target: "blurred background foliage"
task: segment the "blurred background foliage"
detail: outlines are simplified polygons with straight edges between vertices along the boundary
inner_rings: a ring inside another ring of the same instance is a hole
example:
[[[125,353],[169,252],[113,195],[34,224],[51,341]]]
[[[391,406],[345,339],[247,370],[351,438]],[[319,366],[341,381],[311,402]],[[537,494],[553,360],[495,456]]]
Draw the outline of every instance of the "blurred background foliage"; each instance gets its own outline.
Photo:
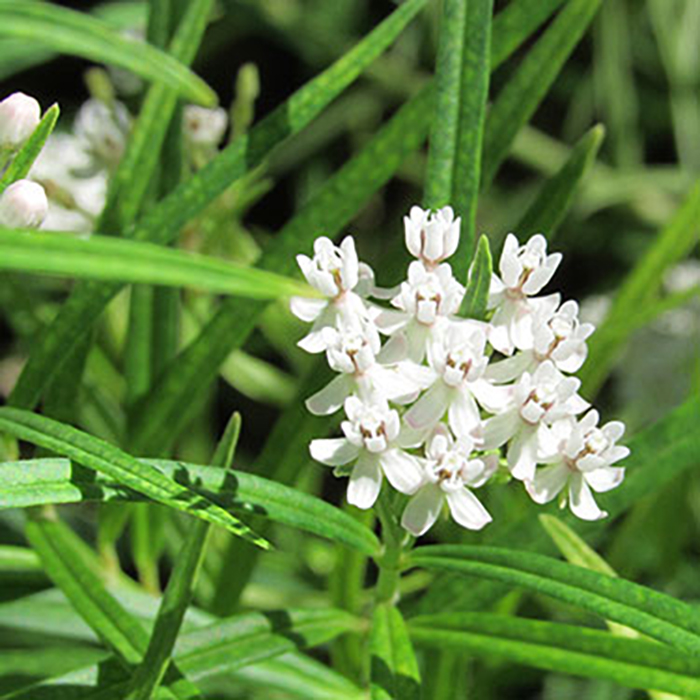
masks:
[[[698,0],[605,0],[592,26],[531,121],[518,135],[512,154],[479,205],[477,233],[487,233],[495,251],[535,197],[541,182],[564,164],[574,143],[597,122],[605,126],[605,141],[551,247],[565,254],[555,282],[565,297],[580,300],[584,317],[599,322],[613,292],[678,206],[700,174],[700,7]],[[238,184],[182,234],[187,246],[251,263],[281,227],[337,169],[365,144],[393,112],[428,81],[434,66],[441,3],[432,1],[389,51],[304,131]],[[194,68],[231,108],[234,133],[240,133],[347,50],[391,12],[395,4],[381,0],[220,0]],[[270,428],[319,368],[293,346],[304,331],[280,305],[271,308],[244,347],[227,358],[202,410],[177,440],[176,453],[180,458],[205,463],[230,411],[242,412],[245,422],[237,456],[239,470],[286,451],[294,456],[275,465],[278,478],[341,503],[344,485],[306,457],[307,433],[272,433],[284,448],[269,445]],[[609,563],[622,575],[687,599],[700,599],[700,473],[687,473],[633,507],[595,542]],[[700,302],[696,297],[633,334],[596,400],[604,419],[621,418],[636,432],[700,390]],[[229,602],[214,599],[216,579],[230,574],[232,589],[243,588],[242,606],[264,607],[313,603],[328,584],[342,598],[343,576],[359,563],[330,545],[281,528],[275,534],[278,551],[259,560],[251,580],[227,570],[222,552],[236,552],[239,568],[256,559],[244,545],[218,530],[197,589],[196,603],[205,610],[230,611],[239,605],[235,589]],[[158,508],[137,506],[131,514],[127,538],[119,536],[126,524],[118,514],[99,521],[94,508],[64,508],[68,520],[109,559],[115,558],[153,593],[163,586],[189,521]],[[348,230],[357,237],[360,254],[374,265],[382,287],[399,282],[408,261],[402,250],[402,216],[422,198],[426,151],[410,156],[393,179],[354,219]],[[8,39],[0,41],[0,96],[19,89],[38,98],[44,108],[57,100],[63,110],[58,129],[68,129],[79,106],[100,86],[100,76],[87,61],[50,55]],[[26,353],[69,289],[67,282],[5,274],[0,278],[0,394],[8,395]],[[122,409],[128,391],[122,362],[128,316],[128,294],[122,293],[103,318],[81,391],[84,397],[79,424],[93,434],[105,436],[126,420]],[[600,682],[576,680],[494,663],[471,664],[465,659],[455,677],[455,688],[464,680],[470,699],[539,698],[546,700],[621,700],[645,695]],[[141,2],[94,3],[77,1],[57,3],[99,14],[129,31],[144,31],[147,7]],[[579,619],[581,614],[544,598],[512,594],[498,608],[565,620]],[[217,299],[184,291],[180,345],[193,335],[211,313]],[[508,522],[532,507],[518,489],[491,489],[487,497],[496,522]],[[666,291],[681,291],[700,284],[697,248],[666,276]],[[0,512],[0,543],[22,544],[22,515],[13,510]],[[496,95],[532,44],[530,40],[494,73],[490,93]],[[407,601],[419,597],[428,580],[423,573],[405,579]],[[434,538],[457,542],[462,534],[443,523]],[[20,581],[39,590],[49,585],[39,570]],[[18,593],[10,577],[4,576],[0,597],[11,600]],[[312,431],[320,432],[319,419],[305,419]],[[124,98],[131,107],[138,105],[138,93]],[[352,658],[352,650],[334,649],[333,654]],[[8,644],[0,620],[0,644]]]

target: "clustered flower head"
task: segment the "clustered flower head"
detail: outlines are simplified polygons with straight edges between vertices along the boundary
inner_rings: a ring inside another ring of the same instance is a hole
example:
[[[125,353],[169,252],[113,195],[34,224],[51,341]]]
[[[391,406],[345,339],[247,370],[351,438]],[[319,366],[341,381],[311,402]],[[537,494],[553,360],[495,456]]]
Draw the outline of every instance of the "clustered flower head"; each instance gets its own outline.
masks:
[[[316,415],[327,415],[343,409],[347,418],[340,425],[344,437],[312,440],[309,451],[316,461],[334,467],[338,476],[349,476],[348,502],[364,510],[374,506],[385,478],[394,489],[410,497],[402,515],[402,526],[416,537],[426,533],[446,507],[455,523],[476,531],[491,522],[491,516],[474,491],[486,485],[500,471],[521,482],[535,503],[547,503],[557,498],[579,518],[594,521],[607,515],[596,503],[593,492],[606,492],[622,483],[625,468],[614,465],[628,456],[629,449],[618,444],[625,426],[617,421],[598,427],[599,416],[579,394],[580,380],[573,376],[587,358],[587,340],[595,327],[579,321],[576,301],[561,302],[559,294],[537,296],[551,280],[563,256],[547,253],[546,239],[538,233],[521,246],[514,234],[507,235],[497,273],[491,276],[487,321],[461,317],[459,313],[465,291],[446,260],[458,250],[460,221],[449,206],[434,213],[414,206],[404,219],[406,247],[416,259],[409,266],[406,281],[393,290],[378,289],[372,269],[359,261],[353,238],[348,236],[337,246],[325,236],[315,240],[313,257],[298,255],[297,261],[307,281],[323,298],[292,298],[291,312],[312,326],[298,346],[311,353],[323,353],[338,376],[307,400],[307,408]],[[377,303],[388,298],[390,307]]]

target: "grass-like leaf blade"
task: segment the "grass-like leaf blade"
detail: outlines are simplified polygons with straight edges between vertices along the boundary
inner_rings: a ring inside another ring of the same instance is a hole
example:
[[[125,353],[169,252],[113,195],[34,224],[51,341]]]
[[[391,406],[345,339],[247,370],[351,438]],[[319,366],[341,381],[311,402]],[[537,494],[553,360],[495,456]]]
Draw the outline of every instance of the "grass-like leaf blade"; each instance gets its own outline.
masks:
[[[483,143],[482,183],[485,188],[491,183],[500,166],[509,153],[513,141],[519,130],[532,116],[574,48],[581,39],[599,7],[601,0],[570,0],[522,62],[496,99],[488,115]]]
[[[688,195],[685,201],[671,220],[656,237],[642,257],[623,282],[614,299],[613,304],[604,321],[589,341],[589,357],[580,374],[584,393],[588,396],[593,396],[603,383],[614,363],[621,348],[631,329],[629,321],[656,298],[661,287],[664,273],[674,264],[684,258],[697,244],[700,234],[700,182],[698,182]]]
[[[228,471],[221,486],[222,473],[220,468],[163,460],[143,460],[140,465],[152,471],[156,469],[166,478],[174,482],[183,483],[221,503],[236,512],[260,515],[273,521],[301,529],[350,547],[371,556],[379,553],[380,543],[374,533],[342,510],[323,500],[267,479],[244,472]],[[57,458],[42,459],[0,463],[0,508],[22,508],[39,505],[90,502],[139,501],[145,497],[121,484],[111,476],[98,474],[93,479],[74,469],[69,460]]]
[[[0,269],[85,279],[151,284],[177,287],[186,286],[206,291],[259,299],[271,299],[299,294],[307,296],[315,294],[312,289],[296,280],[273,273],[173,248],[108,236],[93,235],[87,240],[59,233],[4,229],[0,228]]]
[[[700,697],[700,664],[696,658],[680,654],[663,646],[645,641],[620,638],[598,630],[570,625],[482,613],[463,613],[451,615],[438,615],[415,618],[410,624],[411,635],[415,642],[422,646],[463,650],[477,656],[496,657],[549,671],[607,679],[631,688],[660,690],[680,694],[684,697]]]
[[[530,206],[515,229],[522,237],[528,237],[536,233],[544,233],[550,242],[567,212],[577,189],[593,164],[605,134],[603,126],[597,125],[587,132],[579,141],[572,150],[568,160],[556,174],[545,182]]]
[[[7,168],[0,179],[0,194],[10,184],[27,176],[33,164],[53,130],[60,115],[60,107],[55,103],[45,112],[36,128],[29,138]]]
[[[460,310],[460,316],[481,320],[485,320],[490,286],[493,269],[491,252],[487,236],[481,235],[473,263],[469,273],[465,294]]]
[[[92,16],[48,3],[25,0],[20,3],[10,0],[0,0],[0,36],[20,39],[66,54],[126,69],[150,81],[167,83],[184,96],[198,103],[210,106],[216,104],[217,97],[208,85],[175,59],[163,52],[141,41],[121,35],[105,22]]]
[[[147,645],[147,635],[138,620],[131,616],[105,588],[91,561],[85,557],[84,547],[75,534],[64,524],[48,513],[33,511],[27,523],[26,534],[29,541],[40,557],[45,570],[83,619],[105,644],[110,649],[116,653],[120,663],[126,668],[140,661]],[[168,681],[168,696],[185,700],[198,697],[196,688],[174,667]]]
[[[411,565],[440,569],[471,576],[482,577],[545,594],[583,608],[600,616],[628,626],[690,654],[697,654],[700,649],[700,613],[695,608],[672,597],[634,583],[571,565],[543,555],[493,547],[446,545],[436,545],[416,549],[410,556]]]
[[[247,526],[220,506],[188,488],[179,484],[156,469],[148,466],[114,446],[68,425],[19,409],[0,407],[0,430],[20,439],[68,457],[88,468],[113,478],[116,482],[166,506],[180,510],[211,523],[219,525],[263,548],[268,548],[269,544],[250,530]]]
[[[490,73],[490,47],[493,0],[444,0],[442,22],[436,72],[436,112],[441,117],[433,121],[430,137],[425,197],[426,205],[434,209],[450,204],[462,220],[460,244],[452,262],[457,278],[463,279],[473,255],[475,239],[474,231],[480,178],[482,143]]]
[[[421,696],[420,675],[414,651],[401,613],[393,604],[383,603],[376,606],[373,615],[370,642],[371,664],[371,700],[391,700],[398,698],[405,700],[417,700]]]
[[[197,521],[187,534],[164,593],[146,654],[134,674],[128,700],[149,700],[165,676],[170,660],[187,608],[191,601],[197,576],[204,557],[210,525],[202,521]],[[220,468],[223,482],[226,470],[231,467],[240,433],[241,423],[240,414],[234,413],[227,426],[214,454],[212,461],[213,466]]]

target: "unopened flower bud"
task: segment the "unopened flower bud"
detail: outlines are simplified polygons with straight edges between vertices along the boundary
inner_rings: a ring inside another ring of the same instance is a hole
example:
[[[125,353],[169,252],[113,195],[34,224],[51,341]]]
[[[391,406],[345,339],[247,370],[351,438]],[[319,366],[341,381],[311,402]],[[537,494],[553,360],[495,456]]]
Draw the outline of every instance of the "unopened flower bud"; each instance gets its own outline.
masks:
[[[184,117],[183,121],[186,134],[189,140],[194,144],[215,147],[220,143],[228,125],[228,118],[225,110],[221,108],[209,109],[194,105],[187,105],[184,110]]]
[[[48,211],[48,202],[43,186],[29,180],[19,180],[8,187],[0,197],[0,225],[12,228],[37,228],[43,223]]]
[[[41,117],[41,110],[39,104],[35,99],[20,92],[15,92],[0,103],[0,148],[7,148],[15,150],[22,146],[38,125]]]

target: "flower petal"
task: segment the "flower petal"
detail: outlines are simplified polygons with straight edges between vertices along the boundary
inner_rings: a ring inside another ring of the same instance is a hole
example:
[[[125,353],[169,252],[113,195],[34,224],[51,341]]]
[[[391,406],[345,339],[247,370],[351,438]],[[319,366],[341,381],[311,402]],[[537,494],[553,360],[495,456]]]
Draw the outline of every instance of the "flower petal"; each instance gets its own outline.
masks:
[[[377,456],[363,452],[355,465],[351,474],[347,492],[347,499],[350,504],[365,510],[373,506],[380,492],[382,480],[382,474]]]
[[[329,439],[315,439],[311,441],[309,448],[311,456],[314,460],[329,466],[340,466],[346,464],[355,459],[358,455],[360,450],[357,446],[353,445],[345,438],[331,438]]]
[[[324,299],[307,298],[294,296],[290,300],[290,310],[296,317],[305,322],[311,322],[317,319],[324,309],[328,305],[328,301]]]
[[[564,488],[571,472],[564,464],[560,462],[561,463],[537,469],[533,479],[525,482],[526,489],[531,498],[538,504],[544,504],[553,500]]]
[[[354,382],[351,376],[347,375],[341,375],[336,377],[322,389],[307,399],[305,404],[310,413],[317,416],[330,415],[341,408],[346,398],[351,394]]]
[[[492,521],[492,517],[474,494],[466,488],[462,488],[457,490],[446,493],[446,498],[453,519],[461,526],[471,530],[479,530]]]
[[[470,393],[463,391],[458,391],[456,396],[451,401],[448,412],[448,417],[450,428],[456,437],[474,437],[481,427],[481,419],[479,411],[475,401]]]
[[[571,478],[569,486],[569,502],[571,510],[575,516],[583,520],[592,521],[598,520],[607,516],[607,513],[601,510],[596,503],[590,488],[588,484],[581,474],[574,474]]]
[[[510,410],[493,417],[485,421],[484,426],[484,441],[483,450],[490,450],[495,449],[506,443],[517,431],[520,424],[520,420],[517,411]]]
[[[605,467],[586,473],[584,477],[589,486],[595,491],[599,493],[606,492],[615,488],[621,484],[625,475],[625,468],[621,467]]]
[[[449,390],[442,381],[438,381],[407,411],[404,417],[406,423],[412,428],[420,430],[428,427],[438,422],[447,410],[449,402]]]
[[[535,475],[537,460],[537,433],[531,428],[524,428],[517,433],[508,446],[507,457],[508,465],[514,478],[525,481],[532,480]]]
[[[424,486],[413,496],[404,510],[401,522],[401,526],[416,537],[423,535],[434,524],[438,517],[443,504],[444,495],[440,488],[431,482]]]
[[[415,493],[417,489],[421,486],[423,479],[423,474],[417,458],[398,449],[394,448],[386,451],[379,457],[380,464],[383,471],[391,485],[399,492],[409,495]]]

